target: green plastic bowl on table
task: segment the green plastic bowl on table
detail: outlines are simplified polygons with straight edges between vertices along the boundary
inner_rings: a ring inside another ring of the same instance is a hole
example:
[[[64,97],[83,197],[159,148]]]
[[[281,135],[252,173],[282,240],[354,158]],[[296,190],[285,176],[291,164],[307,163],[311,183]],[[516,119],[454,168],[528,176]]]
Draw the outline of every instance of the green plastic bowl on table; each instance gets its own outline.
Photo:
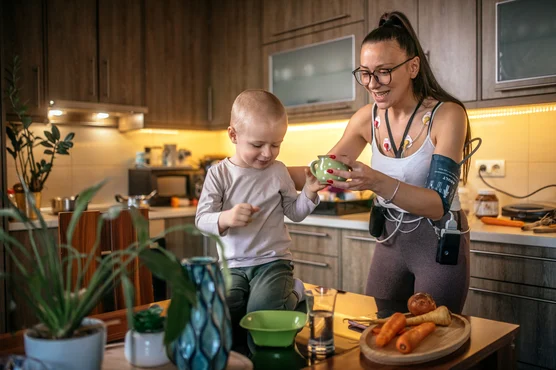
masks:
[[[305,326],[307,319],[307,314],[302,312],[294,311],[264,310],[249,313],[242,318],[240,322],[240,326],[250,331],[254,342],[256,346],[279,347],[287,347],[293,344],[294,339],[298,331]]]

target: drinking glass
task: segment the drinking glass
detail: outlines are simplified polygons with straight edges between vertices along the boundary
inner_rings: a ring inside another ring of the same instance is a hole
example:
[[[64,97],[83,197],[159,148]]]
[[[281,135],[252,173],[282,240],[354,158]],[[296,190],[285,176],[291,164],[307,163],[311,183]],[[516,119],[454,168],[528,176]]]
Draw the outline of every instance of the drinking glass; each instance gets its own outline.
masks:
[[[0,370],[48,370],[46,366],[40,361],[36,359],[30,357],[26,357],[21,355],[8,355],[0,358]]]
[[[323,287],[316,287],[310,290],[306,290],[307,306],[309,321],[310,334],[308,344],[308,351],[309,355],[319,358],[325,358],[333,355],[335,351],[334,340],[334,332],[333,327],[335,303],[337,294],[337,290]]]

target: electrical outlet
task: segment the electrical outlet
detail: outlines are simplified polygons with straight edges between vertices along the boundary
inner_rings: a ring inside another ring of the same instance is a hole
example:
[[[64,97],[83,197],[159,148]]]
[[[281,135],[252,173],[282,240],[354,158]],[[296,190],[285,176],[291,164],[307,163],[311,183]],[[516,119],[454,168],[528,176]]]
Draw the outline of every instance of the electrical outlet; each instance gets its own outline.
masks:
[[[486,169],[481,173],[483,177],[505,177],[505,160],[476,160],[475,165],[478,171],[484,164]]]

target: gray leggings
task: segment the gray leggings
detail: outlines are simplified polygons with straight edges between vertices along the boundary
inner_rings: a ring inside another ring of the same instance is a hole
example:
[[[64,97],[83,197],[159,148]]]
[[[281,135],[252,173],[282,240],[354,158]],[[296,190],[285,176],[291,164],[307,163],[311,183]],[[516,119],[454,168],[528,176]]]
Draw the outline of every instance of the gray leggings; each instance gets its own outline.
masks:
[[[457,265],[442,265],[436,262],[436,253],[438,245],[438,239],[432,227],[427,220],[423,219],[417,229],[409,233],[403,233],[399,231],[389,240],[376,246],[367,281],[366,294],[374,297],[379,310],[392,310],[402,312],[407,312],[407,299],[416,292],[423,292],[431,294],[438,306],[444,305],[454,313],[461,313],[466,300],[469,284],[469,232],[461,234],[459,253]],[[454,212],[456,219],[460,221],[460,230],[464,231],[468,230],[468,223],[465,214],[461,211]],[[384,239],[394,231],[395,227],[394,222],[386,221],[384,234],[380,239]],[[415,222],[401,226],[401,230],[407,231],[415,227]],[[448,214],[436,225],[444,225],[449,218]],[[411,215],[406,215],[405,221],[416,217]],[[393,215],[399,215],[394,210]]]

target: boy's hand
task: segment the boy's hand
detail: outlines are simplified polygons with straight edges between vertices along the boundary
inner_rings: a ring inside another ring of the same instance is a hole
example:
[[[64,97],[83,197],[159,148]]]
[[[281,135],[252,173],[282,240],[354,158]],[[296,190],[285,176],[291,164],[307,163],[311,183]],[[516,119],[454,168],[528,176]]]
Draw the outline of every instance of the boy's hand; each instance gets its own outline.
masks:
[[[260,210],[260,208],[246,203],[242,203],[234,206],[232,209],[222,212],[218,220],[218,224],[220,233],[224,232],[226,229],[236,227],[243,227],[249,224],[252,220],[251,216]]]
[[[305,168],[305,173],[306,179],[305,186],[304,188],[306,192],[306,196],[314,202],[316,201],[317,193],[319,191],[327,187],[329,185],[325,184],[320,184],[317,178],[313,175],[309,169],[310,168]]]

